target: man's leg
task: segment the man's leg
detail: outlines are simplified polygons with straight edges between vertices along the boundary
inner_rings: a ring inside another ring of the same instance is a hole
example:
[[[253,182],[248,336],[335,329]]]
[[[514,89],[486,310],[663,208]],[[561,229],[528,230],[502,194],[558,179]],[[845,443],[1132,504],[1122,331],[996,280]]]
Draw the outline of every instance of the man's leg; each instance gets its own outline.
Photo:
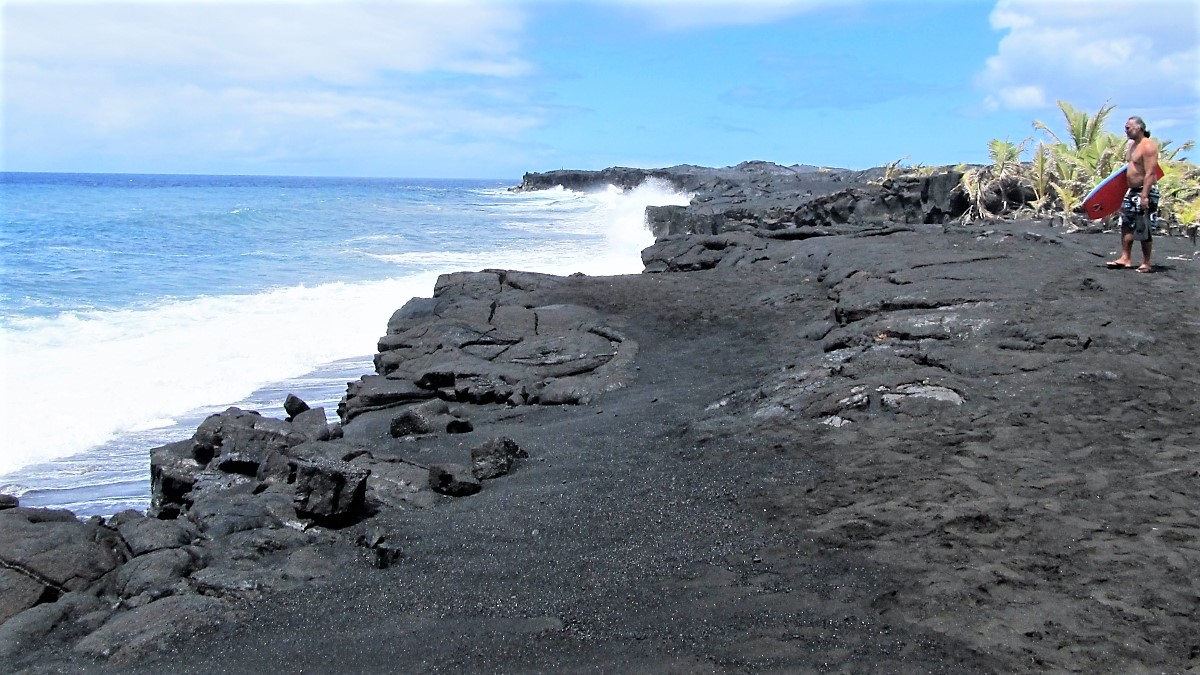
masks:
[[[1150,207],[1147,213],[1140,216],[1146,220],[1147,234],[1147,238],[1142,243],[1141,247],[1143,260],[1142,264],[1138,269],[1139,272],[1148,272],[1152,271],[1151,255],[1152,251],[1152,241],[1153,235],[1157,227],[1158,191],[1157,186],[1153,186],[1150,201]]]
[[[1126,195],[1119,210],[1118,221],[1121,240],[1121,254],[1119,258],[1105,264],[1110,268],[1125,268],[1133,266],[1131,259],[1135,220],[1138,215],[1138,204],[1131,199],[1134,191],[1130,190]]]
[[[1132,228],[1128,227],[1124,215],[1122,215],[1120,225],[1120,234],[1121,256],[1117,259],[1106,264],[1110,267],[1128,267],[1132,266],[1132,262],[1131,258],[1133,239],[1133,233]]]

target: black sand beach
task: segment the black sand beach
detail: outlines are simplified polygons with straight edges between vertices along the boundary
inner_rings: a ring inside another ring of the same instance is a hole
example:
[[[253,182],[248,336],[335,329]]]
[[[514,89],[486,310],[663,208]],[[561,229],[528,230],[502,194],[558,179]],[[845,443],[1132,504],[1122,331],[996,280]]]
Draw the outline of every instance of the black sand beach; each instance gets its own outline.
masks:
[[[446,275],[430,300],[414,301],[392,317],[372,374],[350,387],[339,430],[302,433],[300,415],[274,426],[231,414],[190,440],[155,452],[156,519],[127,514],[88,524],[20,506],[0,513],[0,664],[5,672],[238,673],[262,672],[651,673],[1200,673],[1200,437],[1200,258],[1186,237],[1155,240],[1156,274],[1107,269],[1118,235],[1026,218],[959,223],[952,176],[881,181],[879,172],[820,172],[750,164],[737,171],[678,167],[662,175],[699,195],[691,207],[650,211],[660,241],[642,254],[648,273],[614,277],[551,277],[508,270]],[[520,446],[506,474],[471,481],[471,450],[503,437]],[[364,492],[320,499],[318,475],[347,482],[369,469]],[[527,187],[614,180],[614,175],[529,175]]]

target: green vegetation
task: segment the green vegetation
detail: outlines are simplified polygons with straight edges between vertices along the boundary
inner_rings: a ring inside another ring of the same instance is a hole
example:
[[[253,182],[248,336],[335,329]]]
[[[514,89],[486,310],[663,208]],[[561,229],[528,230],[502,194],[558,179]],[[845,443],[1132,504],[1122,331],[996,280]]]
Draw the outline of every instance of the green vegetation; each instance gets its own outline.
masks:
[[[889,163],[883,167],[884,173],[880,179],[869,181],[878,184],[882,184],[901,176],[927,176],[948,171],[950,167],[944,167],[930,166],[918,163],[905,164],[905,160],[909,159],[908,155]]]
[[[1038,216],[1059,214],[1081,221],[1080,205],[1087,193],[1125,161],[1126,138],[1103,129],[1115,106],[1105,104],[1093,115],[1059,100],[1065,124],[1061,137],[1045,123],[1035,120],[1032,126],[1046,137],[1039,140],[1032,137],[1017,142],[995,139],[989,142],[989,154],[993,164],[965,169],[961,186],[971,205],[963,219],[987,217],[1015,211],[1029,211]],[[1168,227],[1181,225],[1194,227],[1200,219],[1200,168],[1181,154],[1195,149],[1192,139],[1175,148],[1171,141],[1154,137],[1160,148],[1160,160],[1166,175],[1158,182],[1161,194],[1160,216]],[[1028,162],[1020,159],[1028,150],[1031,154]]]

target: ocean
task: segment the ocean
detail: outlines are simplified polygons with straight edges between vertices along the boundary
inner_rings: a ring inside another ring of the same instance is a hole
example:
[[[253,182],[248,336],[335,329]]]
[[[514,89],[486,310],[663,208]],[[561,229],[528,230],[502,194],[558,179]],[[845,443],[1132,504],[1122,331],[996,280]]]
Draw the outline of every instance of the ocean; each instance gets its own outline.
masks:
[[[500,268],[562,274],[608,275],[641,272],[640,251],[654,241],[643,220],[646,205],[687,204],[688,196],[654,182],[633,190],[511,192],[518,180],[458,180],[96,174],[0,173],[0,388],[0,492],[20,496],[22,505],[69,508],[81,517],[149,506],[149,450],[190,436],[203,419],[232,405],[283,418],[282,400],[292,392],[336,421],[336,406],[348,382],[371,372],[375,345],[393,311],[413,297],[429,297],[439,273]]]

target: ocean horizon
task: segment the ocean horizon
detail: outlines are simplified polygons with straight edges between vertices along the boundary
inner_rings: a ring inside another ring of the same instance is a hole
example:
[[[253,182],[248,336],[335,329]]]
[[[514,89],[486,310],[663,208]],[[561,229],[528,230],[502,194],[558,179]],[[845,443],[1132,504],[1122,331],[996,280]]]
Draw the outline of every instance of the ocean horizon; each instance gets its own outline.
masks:
[[[149,450],[190,436],[203,418],[233,405],[281,418],[283,397],[293,392],[334,419],[346,382],[372,372],[371,356],[392,312],[413,297],[429,297],[439,274],[500,268],[559,274],[607,275],[641,272],[640,250],[654,242],[643,217],[647,205],[686,204],[689,196],[652,182],[635,190],[513,192],[514,180],[0,172],[5,224],[0,239],[0,336],[4,374],[1,420],[8,436],[0,456],[0,492],[18,495],[26,505],[69,508],[79,515],[104,515],[149,505]]]

